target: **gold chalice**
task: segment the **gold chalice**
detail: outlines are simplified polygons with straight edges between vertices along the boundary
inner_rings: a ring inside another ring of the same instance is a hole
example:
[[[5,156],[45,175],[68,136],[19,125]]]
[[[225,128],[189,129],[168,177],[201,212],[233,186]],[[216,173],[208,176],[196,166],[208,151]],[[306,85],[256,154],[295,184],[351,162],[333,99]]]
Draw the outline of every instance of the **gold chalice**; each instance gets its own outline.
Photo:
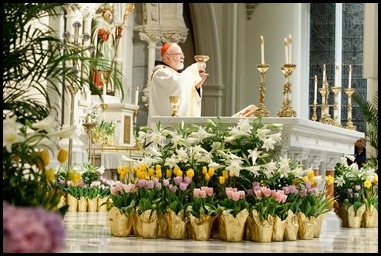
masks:
[[[209,60],[209,56],[207,55],[195,55],[194,58],[196,61],[203,62],[207,62]]]
[[[207,62],[209,60],[209,56],[207,55],[195,55],[194,57],[195,61],[200,62]],[[205,71],[200,71],[200,74],[204,72]],[[210,75],[206,73],[205,73],[204,75]]]
[[[180,102],[180,96],[169,96],[170,103],[172,107],[172,117],[176,117],[177,116],[177,112]]]

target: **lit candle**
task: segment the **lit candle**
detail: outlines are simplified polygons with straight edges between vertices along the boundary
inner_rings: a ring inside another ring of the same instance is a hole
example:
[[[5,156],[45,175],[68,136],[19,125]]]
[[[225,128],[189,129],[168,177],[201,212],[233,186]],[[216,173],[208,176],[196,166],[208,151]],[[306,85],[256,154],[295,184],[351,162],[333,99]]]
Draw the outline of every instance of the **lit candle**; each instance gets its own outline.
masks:
[[[264,39],[262,35],[261,37],[261,64],[265,64],[264,53]]]
[[[318,83],[317,79],[317,75],[315,75],[314,78],[314,100],[313,104],[317,104],[317,83]]]
[[[290,34],[289,37],[288,41],[289,51],[289,58],[288,60],[291,65],[292,61],[292,38]]]
[[[352,69],[352,65],[349,65],[349,75],[348,88],[351,88],[351,83]]]
[[[326,66],[324,63],[323,68],[323,83],[327,80],[326,75]]]
[[[286,64],[290,63],[288,61],[288,45],[287,38],[284,39],[285,53],[285,64]]]
[[[337,63],[335,66],[335,77],[334,86],[339,86],[339,66]]]
[[[135,105],[138,105],[139,91],[139,87],[136,87],[135,100]]]

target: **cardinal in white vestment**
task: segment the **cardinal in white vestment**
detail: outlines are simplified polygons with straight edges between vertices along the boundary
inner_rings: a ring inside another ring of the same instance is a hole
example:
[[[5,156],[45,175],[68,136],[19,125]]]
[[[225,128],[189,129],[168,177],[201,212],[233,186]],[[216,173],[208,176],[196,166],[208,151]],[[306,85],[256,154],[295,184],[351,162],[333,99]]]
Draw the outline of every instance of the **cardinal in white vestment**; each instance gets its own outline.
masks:
[[[161,56],[162,62],[157,62],[153,70],[150,80],[150,96],[148,116],[148,126],[150,126],[150,118],[153,116],[172,116],[173,110],[169,98],[171,96],[180,96],[180,103],[177,112],[177,116],[184,117],[201,117],[201,108],[202,86],[208,76],[205,72],[206,64],[205,62],[196,62],[184,69],[184,55],[180,46],[175,43],[165,43],[161,49]]]

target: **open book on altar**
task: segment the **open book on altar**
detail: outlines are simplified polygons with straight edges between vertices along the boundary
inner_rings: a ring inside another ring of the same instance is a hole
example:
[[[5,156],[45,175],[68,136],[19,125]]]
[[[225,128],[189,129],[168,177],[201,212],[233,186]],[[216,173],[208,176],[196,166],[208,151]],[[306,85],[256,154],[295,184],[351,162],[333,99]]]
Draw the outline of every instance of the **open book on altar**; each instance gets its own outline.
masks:
[[[252,104],[253,105],[250,105],[246,107],[232,116],[233,117],[247,117],[254,113],[258,108],[256,105]]]

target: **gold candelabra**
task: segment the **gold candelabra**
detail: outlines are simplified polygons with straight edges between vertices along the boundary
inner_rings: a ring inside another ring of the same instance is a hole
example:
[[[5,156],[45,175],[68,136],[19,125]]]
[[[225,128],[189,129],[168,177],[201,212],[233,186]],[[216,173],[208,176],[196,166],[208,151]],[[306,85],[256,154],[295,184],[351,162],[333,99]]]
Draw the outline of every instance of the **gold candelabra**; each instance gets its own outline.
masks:
[[[83,123],[83,125],[86,129],[86,130],[88,137],[88,159],[89,163],[94,164],[93,162],[92,149],[92,137],[93,129],[96,125],[96,123],[94,122],[87,122]]]
[[[320,89],[319,87],[319,93],[321,94],[322,100],[322,104],[321,109],[322,107],[320,123],[321,122],[327,124],[331,124],[332,122],[332,120],[329,114],[328,97],[329,92],[328,87],[328,82],[325,78],[325,80],[323,80],[323,85]]]
[[[265,75],[269,67],[269,65],[267,64],[259,64],[261,65],[257,65],[257,69],[260,73],[261,77],[260,82],[260,87],[259,104],[258,109],[252,114],[255,116],[269,117],[270,114],[265,104],[265,95],[266,91],[265,84]]]
[[[178,108],[180,103],[180,96],[169,96],[169,100],[172,107],[172,117],[176,117],[177,115]]]
[[[281,70],[284,75],[285,78],[285,82],[283,90],[283,103],[281,109],[278,113],[279,118],[280,117],[296,117],[296,111],[293,110],[291,96],[292,98],[292,85],[290,81],[290,77],[292,73],[296,66],[295,64],[284,64]]]
[[[345,127],[346,128],[352,130],[356,130],[356,128],[353,124],[352,119],[352,104],[351,100],[352,96],[355,91],[355,89],[353,88],[345,88],[344,91],[346,94],[348,98],[347,115],[347,121]]]
[[[331,89],[334,94],[334,112],[333,116],[332,125],[337,126],[341,126],[340,124],[340,120],[338,118],[339,109],[338,108],[338,100],[339,94],[341,90],[341,87],[340,87],[335,86],[331,88]]]

